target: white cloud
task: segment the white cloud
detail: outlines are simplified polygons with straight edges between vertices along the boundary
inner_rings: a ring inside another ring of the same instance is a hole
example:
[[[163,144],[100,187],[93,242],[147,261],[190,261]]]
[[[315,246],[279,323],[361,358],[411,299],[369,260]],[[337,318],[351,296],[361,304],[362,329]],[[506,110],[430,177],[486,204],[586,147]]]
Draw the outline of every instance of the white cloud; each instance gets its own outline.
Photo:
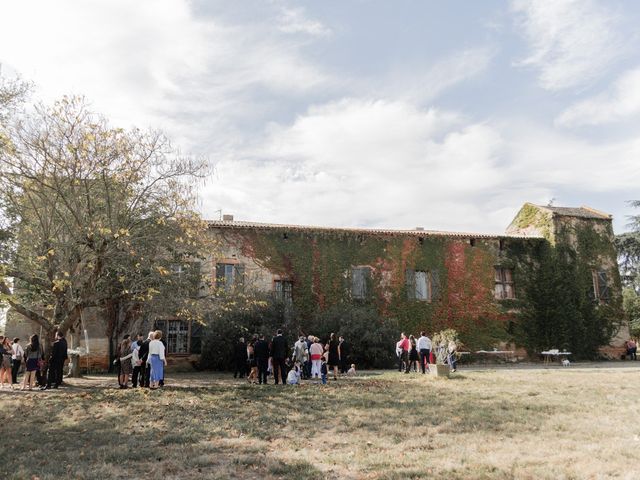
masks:
[[[229,143],[234,136],[234,120],[254,116],[269,105],[269,95],[299,96],[327,84],[328,77],[304,57],[300,45],[291,43],[265,19],[249,24],[233,24],[213,16],[194,13],[192,1],[184,0],[144,0],[133,2],[126,0],[74,2],[70,0],[54,2],[40,1],[11,2],[3,7],[0,34],[0,62],[6,62],[38,85],[38,94],[48,100],[70,93],[84,93],[99,111],[103,112],[117,124],[162,127],[179,143],[189,147],[207,142]],[[255,91],[263,92],[261,98],[254,96]]]
[[[385,81],[384,91],[391,97],[422,102],[427,102],[436,98],[445,91],[463,82],[476,77],[487,70],[496,53],[496,49],[486,46],[481,46],[457,51],[449,54],[433,63],[428,69],[413,67],[410,72],[397,72]]]
[[[331,29],[319,21],[308,18],[305,12],[302,8],[294,8],[284,6],[278,20],[278,29],[283,32],[288,33],[302,33],[317,36],[324,36],[329,35],[332,33]]]
[[[592,195],[631,189],[640,182],[640,165],[636,160],[640,152],[640,140],[596,144],[529,123],[515,120],[498,122],[474,122],[456,113],[432,109],[420,109],[402,101],[367,100],[351,98],[312,108],[289,125],[272,125],[265,139],[232,160],[218,163],[216,180],[205,191],[206,214],[211,216],[218,207],[246,220],[342,226],[376,226],[439,229],[461,231],[502,232],[524,201],[543,203],[572,190],[587,201]]]
[[[539,72],[539,81],[542,87],[549,90],[556,90],[585,85],[604,74],[612,62],[621,55],[624,49],[623,40],[617,30],[619,17],[594,0],[514,0],[511,7],[517,16],[517,24],[528,44],[531,51],[529,56],[517,65],[535,67]]]
[[[623,120],[633,116],[640,115],[640,67],[626,72],[615,81],[610,92],[605,92],[577,103],[562,112],[555,120],[557,125],[571,127],[585,125],[599,125]]]

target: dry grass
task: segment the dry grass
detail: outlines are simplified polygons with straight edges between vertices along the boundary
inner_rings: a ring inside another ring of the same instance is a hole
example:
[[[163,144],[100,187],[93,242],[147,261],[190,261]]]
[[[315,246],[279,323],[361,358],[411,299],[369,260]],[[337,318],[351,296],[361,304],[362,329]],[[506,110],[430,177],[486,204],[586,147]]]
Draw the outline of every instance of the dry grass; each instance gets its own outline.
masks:
[[[171,386],[162,391],[120,390],[106,386],[114,380],[97,377],[75,382],[73,387],[51,392],[0,393],[0,411],[5,449],[0,449],[0,463],[6,478],[78,479],[144,478],[181,479],[219,478],[312,479],[507,478],[636,478],[635,466],[640,459],[640,443],[637,428],[640,368],[582,368],[573,366],[567,369],[511,369],[463,371],[449,381],[393,372],[342,380],[328,386],[306,385],[299,387],[251,386],[218,374],[186,375],[167,380]]]

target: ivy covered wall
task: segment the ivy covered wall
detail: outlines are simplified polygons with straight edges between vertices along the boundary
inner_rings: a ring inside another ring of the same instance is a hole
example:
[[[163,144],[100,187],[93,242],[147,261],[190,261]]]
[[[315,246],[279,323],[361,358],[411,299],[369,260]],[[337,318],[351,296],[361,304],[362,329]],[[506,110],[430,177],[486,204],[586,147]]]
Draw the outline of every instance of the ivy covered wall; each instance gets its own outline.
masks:
[[[349,306],[374,308],[381,317],[394,319],[400,329],[416,334],[422,330],[433,332],[446,328],[455,328],[469,349],[489,348],[501,342],[512,342],[535,353],[550,348],[567,348],[581,357],[593,357],[614,338],[618,347],[628,336],[621,327],[621,290],[610,218],[588,218],[590,212],[572,208],[573,215],[561,215],[542,207],[526,204],[508,228],[509,234],[534,235],[538,237],[524,238],[513,235],[471,238],[458,234],[429,234],[425,232],[369,232],[360,230],[318,229],[303,227],[235,227],[231,225],[213,229],[222,247],[221,257],[245,264],[246,279],[244,285],[271,292],[275,279],[292,282],[292,304],[288,321],[290,327],[305,331],[323,312],[347,310]],[[495,300],[495,266],[512,271],[516,299]],[[431,299],[415,299],[409,273],[426,271],[431,283]],[[366,279],[366,297],[354,298],[352,294],[352,271],[353,267],[368,267],[370,274]],[[597,273],[606,282],[607,298],[594,298],[594,277]]]

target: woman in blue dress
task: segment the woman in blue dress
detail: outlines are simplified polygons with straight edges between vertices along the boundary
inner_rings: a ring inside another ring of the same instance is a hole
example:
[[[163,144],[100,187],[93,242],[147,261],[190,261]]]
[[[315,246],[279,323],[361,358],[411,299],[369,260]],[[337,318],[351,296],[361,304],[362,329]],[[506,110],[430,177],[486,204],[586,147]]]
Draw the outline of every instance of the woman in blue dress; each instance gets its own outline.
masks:
[[[167,364],[165,356],[165,346],[160,340],[162,337],[162,333],[160,330],[156,330],[154,334],[154,339],[149,344],[149,353],[147,362],[150,366],[150,389],[157,389],[160,382],[164,377],[164,368]]]

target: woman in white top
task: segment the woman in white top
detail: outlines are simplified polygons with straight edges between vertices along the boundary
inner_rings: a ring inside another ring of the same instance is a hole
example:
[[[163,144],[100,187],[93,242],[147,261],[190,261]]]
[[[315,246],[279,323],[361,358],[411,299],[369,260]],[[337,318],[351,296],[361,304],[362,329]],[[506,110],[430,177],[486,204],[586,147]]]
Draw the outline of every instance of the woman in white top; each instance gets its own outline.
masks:
[[[162,332],[159,330],[155,330],[154,339],[149,344],[149,351],[147,363],[150,365],[150,388],[155,389],[158,387],[159,383],[164,377],[164,368],[167,364],[165,356],[165,349],[164,345],[160,340],[162,337]]]

